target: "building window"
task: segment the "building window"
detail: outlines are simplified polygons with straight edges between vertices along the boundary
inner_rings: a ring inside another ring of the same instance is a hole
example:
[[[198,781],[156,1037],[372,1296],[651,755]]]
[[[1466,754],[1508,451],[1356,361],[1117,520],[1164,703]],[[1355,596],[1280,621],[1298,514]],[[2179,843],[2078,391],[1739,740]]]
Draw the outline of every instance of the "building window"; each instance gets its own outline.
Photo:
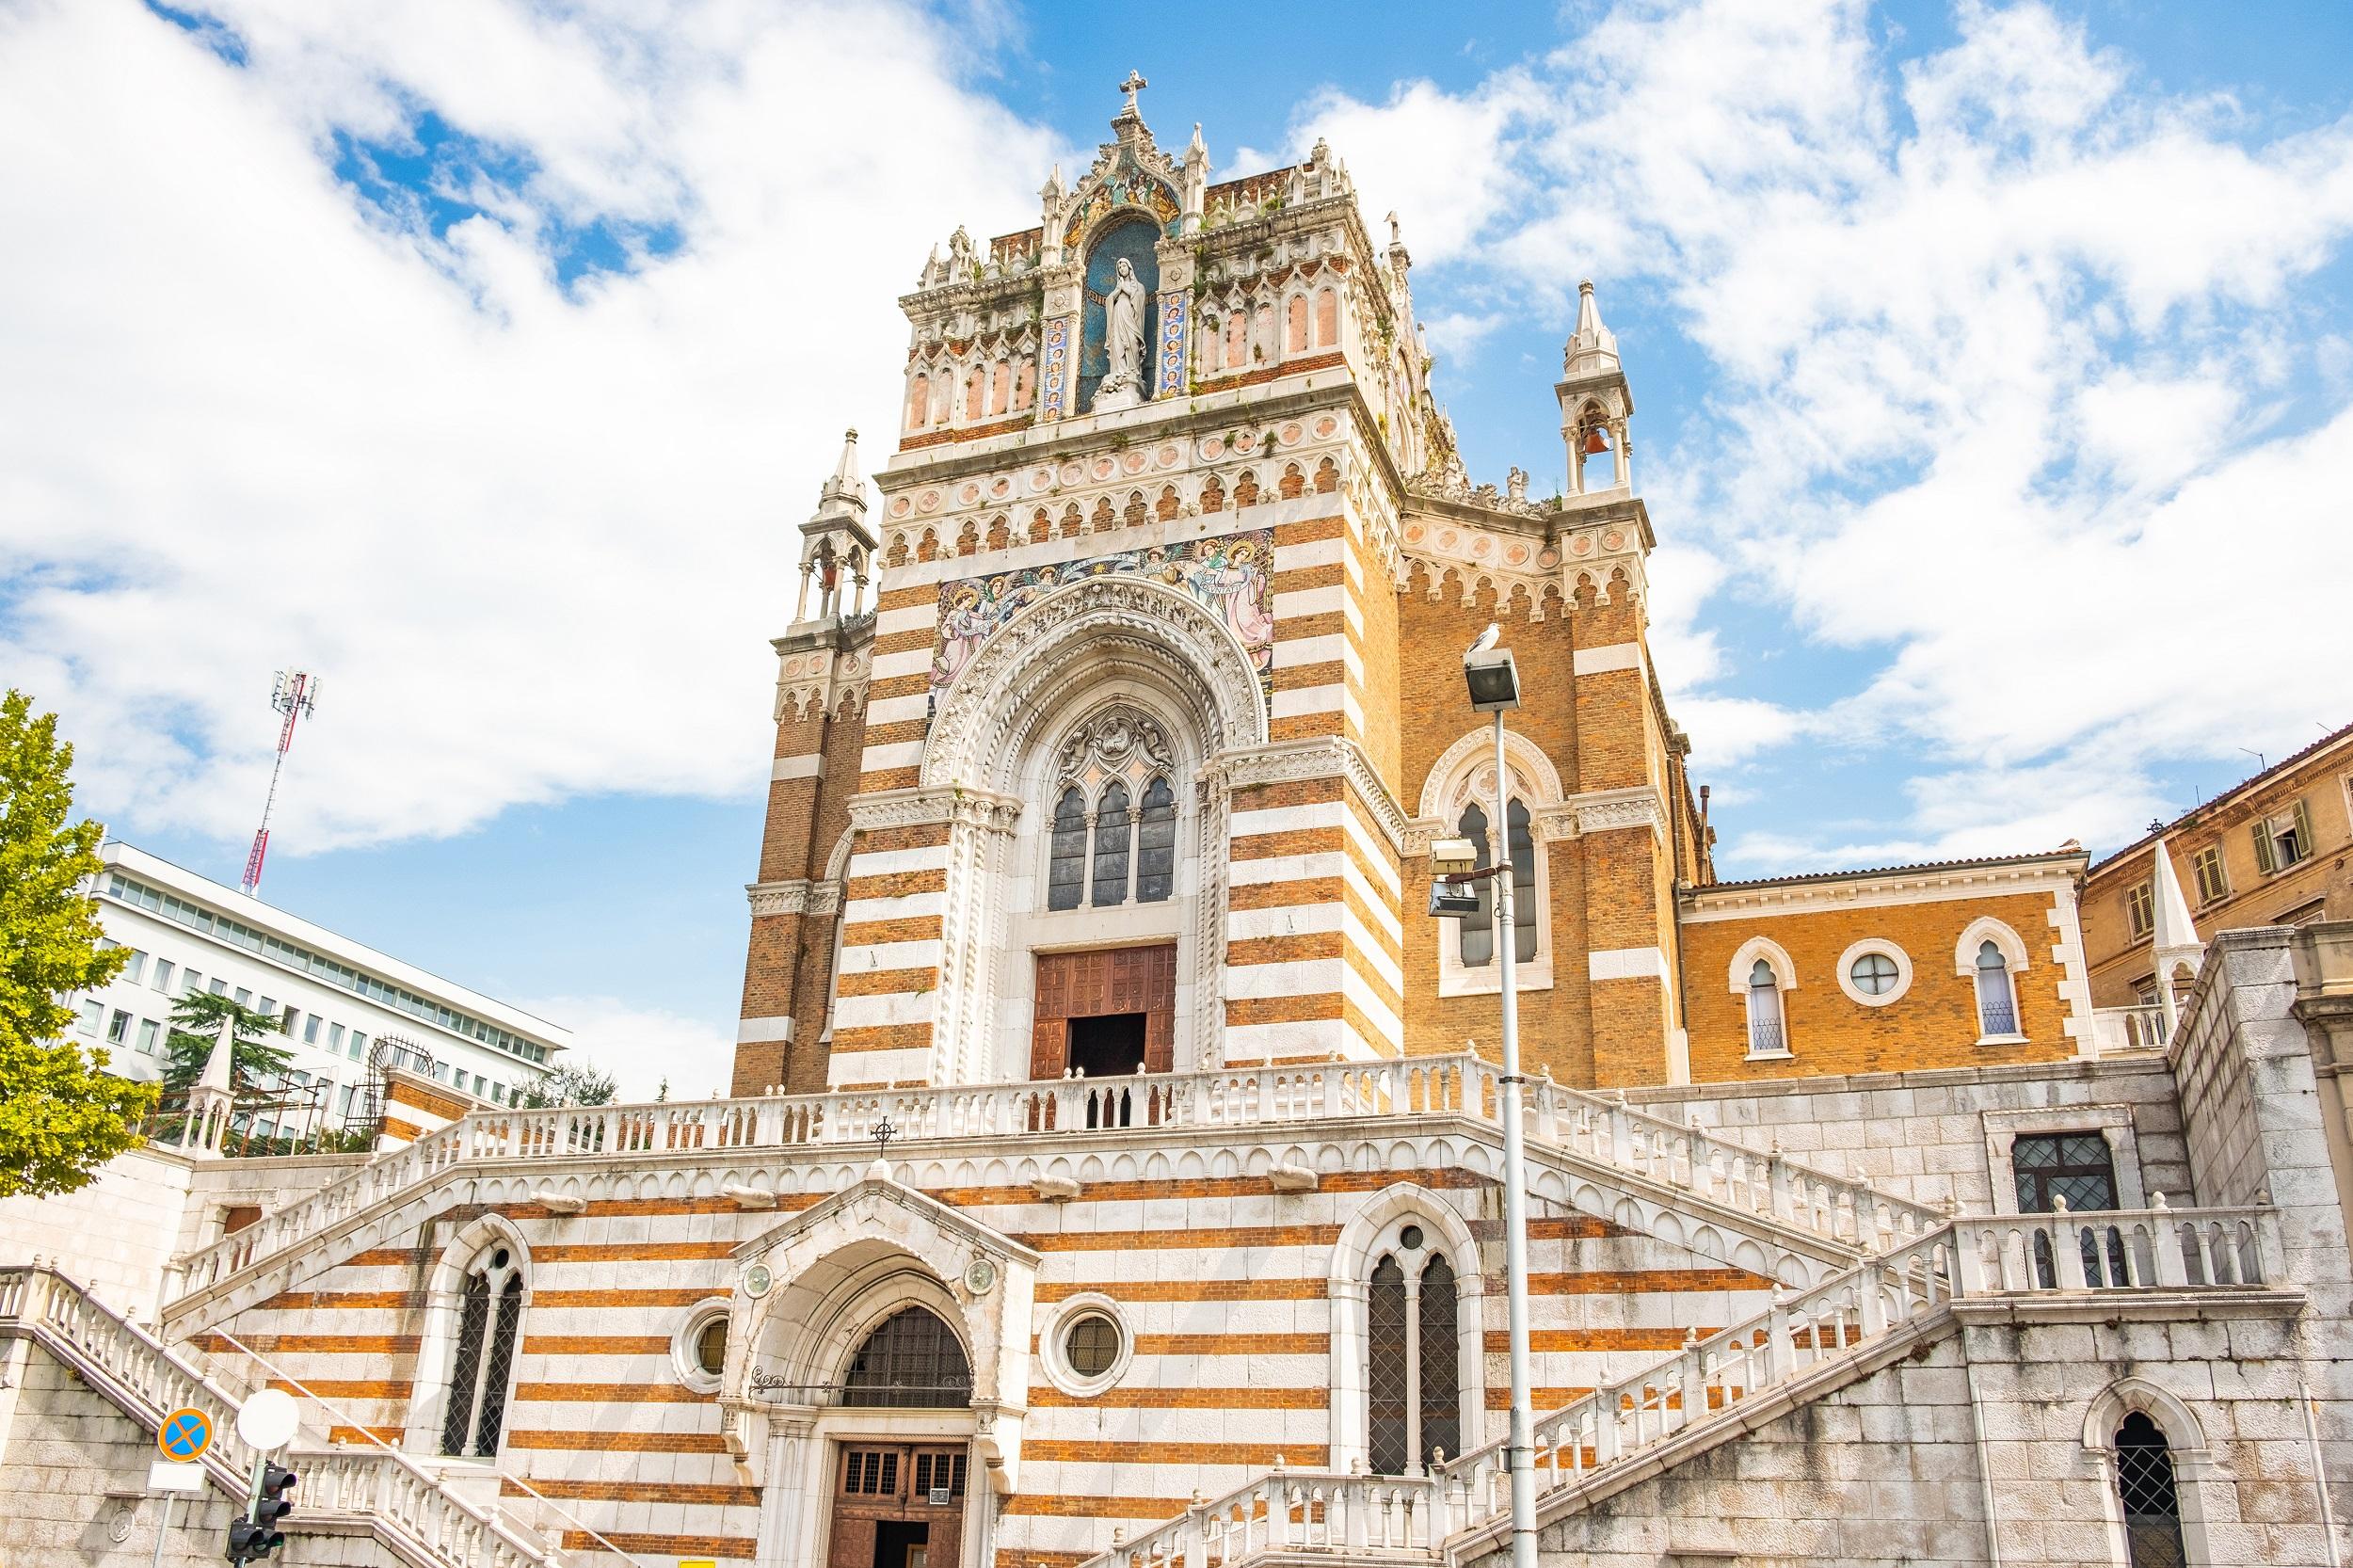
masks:
[[[81,1032],[94,1036],[98,1033],[104,1016],[104,1009],[102,1002],[93,998],[80,1002],[78,1010],[77,1028]]]
[[[444,1415],[440,1451],[446,1456],[495,1457],[499,1448],[524,1295],[522,1276],[508,1245],[492,1247],[468,1272],[459,1305],[459,1318],[451,1370],[449,1402]]]
[[[209,981],[207,988],[212,995],[218,996],[224,996],[228,994],[228,986],[225,980],[217,976]]]
[[[2272,815],[2253,824],[2251,829],[2259,868],[2267,874],[2279,872],[2312,856],[2313,840],[2308,803],[2299,799],[2288,810]]]
[[[1789,1055],[1778,980],[1769,962],[1760,957],[1753,964],[1748,980],[1746,1000],[1748,1053],[1751,1057],[1773,1057]]]
[[[175,964],[158,958],[153,971],[152,988],[160,993],[170,995]]]
[[[1981,943],[1977,953],[1975,981],[1981,1037],[2011,1035],[2019,1032],[2015,996],[2007,961],[1996,942],[1989,938]]]
[[[2010,1154],[2019,1213],[2056,1213],[2056,1201],[2063,1198],[2071,1211],[2111,1210],[2117,1207],[2117,1184],[2109,1142],[2099,1131],[2071,1131],[2051,1134],[2021,1135],[2012,1144]]]
[[[1080,1316],[1065,1329],[1063,1338],[1064,1353],[1071,1370],[1080,1378],[1090,1380],[1103,1376],[1115,1365],[1123,1341],[1117,1324],[1105,1313],[1090,1312]]]
[[[2137,938],[2149,936],[2153,928],[2153,892],[2152,881],[2143,881],[2133,886],[2126,894],[2128,928],[2132,936]]]
[[[1096,806],[1094,840],[1092,904],[1108,907],[1127,902],[1129,876],[1131,826],[1128,809],[1129,795],[1125,784],[1115,780],[1105,787]]]
[[[1165,902],[1172,894],[1175,859],[1176,813],[1174,793],[1166,777],[1154,777],[1144,793],[1139,825],[1138,847],[1137,903]]]
[[[872,1332],[852,1361],[842,1385],[840,1401],[844,1406],[939,1409],[961,1408],[970,1401],[972,1382],[965,1350],[951,1329],[936,1315],[921,1307],[905,1307]]]
[[[203,990],[203,976],[190,967],[183,971],[183,995],[196,995]]]
[[[1477,882],[1478,912],[1456,920],[1461,964],[1466,968],[1483,967],[1494,960],[1494,895],[1491,878]],[[1466,807],[1457,823],[1457,834],[1472,842],[1475,850],[1475,869],[1485,870],[1493,863],[1489,840],[1489,820],[1481,807],[1476,804]]]
[[[1524,802],[1514,797],[1506,809],[1513,900],[1513,949],[1515,961],[1524,965],[1537,959],[1542,915],[1529,812]],[[1465,968],[1481,968],[1494,961],[1495,895],[1491,879],[1477,882],[1479,912],[1457,920],[1460,961]],[[1466,808],[1458,821],[1456,831],[1475,844],[1477,870],[1492,865],[1489,821],[1482,808],[1475,804]]]
[[[328,1032],[327,1049],[330,1052],[338,1051],[343,1048],[345,1031],[343,1025],[330,1023]]]
[[[253,1000],[253,993],[249,988],[238,987],[233,994],[236,1004],[240,1007],[250,1007]]]
[[[303,1038],[305,1043],[316,1044],[319,1039],[322,1020],[316,1014],[312,1014],[305,1020]]]
[[[153,1054],[160,1031],[158,1020],[142,1019],[136,1038],[136,1049],[144,1054]]]
[[[1048,909],[1062,910],[1076,908],[1083,901],[1088,833],[1084,797],[1075,785],[1063,791],[1055,810],[1051,831]]]
[[[349,1060],[360,1061],[367,1037],[363,1032],[354,1030],[350,1033],[346,1047],[346,1054]]]
[[[1849,969],[1850,977],[1858,989],[1871,996],[1882,996],[1893,990],[1897,983],[1898,968],[1892,958],[1881,952],[1874,952],[1865,953],[1854,960]]]
[[[121,977],[126,984],[138,984],[141,980],[146,962],[147,955],[139,950],[132,950],[128,957]]]
[[[2211,845],[2198,851],[2193,860],[2194,879],[2201,904],[2210,904],[2227,897],[2231,891],[2220,845]]]
[[[1536,885],[1536,870],[1529,814],[1525,804],[1516,798],[1509,802],[1507,816],[1513,903],[1513,936],[1515,962],[1523,964],[1530,962],[1536,957],[1539,913]]]
[[[2176,1476],[2165,1433],[2147,1414],[2137,1411],[2126,1416],[2115,1434],[2116,1480],[2124,1523],[2130,1568],[2177,1568],[2187,1561],[2182,1528]]]
[[[127,1043],[133,1016],[125,1010],[117,1009],[112,1014],[107,1026],[106,1039],[109,1044],[120,1045]]]
[[[1409,1274],[1407,1267],[1417,1260],[1390,1253],[1379,1259],[1368,1286],[1369,1464],[1376,1474],[1423,1473],[1442,1448],[1449,1456],[1460,1454],[1460,1362],[1457,1288],[1452,1268],[1442,1256],[1434,1256]],[[1421,1240],[1417,1227],[1409,1227],[1400,1241]]]

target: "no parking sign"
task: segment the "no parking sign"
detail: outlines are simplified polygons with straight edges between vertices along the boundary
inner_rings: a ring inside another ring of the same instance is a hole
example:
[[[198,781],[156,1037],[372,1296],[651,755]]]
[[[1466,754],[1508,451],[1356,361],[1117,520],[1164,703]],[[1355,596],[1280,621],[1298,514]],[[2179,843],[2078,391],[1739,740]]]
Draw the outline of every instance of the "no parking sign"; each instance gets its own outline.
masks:
[[[159,1425],[156,1441],[159,1451],[168,1460],[184,1464],[199,1460],[209,1447],[213,1436],[213,1422],[204,1412],[191,1407],[184,1407],[169,1413]]]

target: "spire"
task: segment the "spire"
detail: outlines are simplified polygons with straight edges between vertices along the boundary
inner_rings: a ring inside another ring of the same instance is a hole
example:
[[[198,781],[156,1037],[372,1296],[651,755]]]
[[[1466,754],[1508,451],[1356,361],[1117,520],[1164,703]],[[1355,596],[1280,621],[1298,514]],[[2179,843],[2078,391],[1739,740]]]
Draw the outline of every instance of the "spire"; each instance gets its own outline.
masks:
[[[224,1017],[219,1036],[209,1054],[195,1087],[232,1094],[233,1018]]]
[[[1616,371],[1621,369],[1615,335],[1602,323],[1592,280],[1586,280],[1578,284],[1579,301],[1576,328],[1565,348],[1564,375],[1573,377]]]
[[[843,445],[834,474],[822,486],[818,515],[822,518],[848,516],[862,518],[866,508],[865,486],[859,471],[857,456],[857,433],[854,427],[845,431]]]
[[[2185,967],[2193,978],[2201,967],[2203,948],[2177,876],[2167,841],[2159,838],[2153,846],[2153,926],[2152,942],[2159,1003],[2164,1013],[2169,1039],[2177,1019],[2178,1006],[2172,980],[2177,968]]]
[[[1125,96],[1125,104],[1111,123],[1115,136],[1124,140],[1132,133],[1142,134],[1145,129],[1137,100],[1138,93],[1148,87],[1148,82],[1140,72],[1131,70],[1117,88]]]

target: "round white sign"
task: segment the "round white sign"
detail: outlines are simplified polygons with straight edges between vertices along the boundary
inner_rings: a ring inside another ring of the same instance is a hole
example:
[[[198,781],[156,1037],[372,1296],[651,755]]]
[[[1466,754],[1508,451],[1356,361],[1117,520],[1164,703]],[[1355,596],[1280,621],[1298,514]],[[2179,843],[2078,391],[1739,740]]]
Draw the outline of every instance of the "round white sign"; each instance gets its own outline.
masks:
[[[238,1415],[236,1424],[240,1437],[254,1448],[265,1451],[279,1449],[290,1440],[298,1428],[298,1408],[295,1398],[280,1390],[265,1388],[255,1393],[246,1400]]]

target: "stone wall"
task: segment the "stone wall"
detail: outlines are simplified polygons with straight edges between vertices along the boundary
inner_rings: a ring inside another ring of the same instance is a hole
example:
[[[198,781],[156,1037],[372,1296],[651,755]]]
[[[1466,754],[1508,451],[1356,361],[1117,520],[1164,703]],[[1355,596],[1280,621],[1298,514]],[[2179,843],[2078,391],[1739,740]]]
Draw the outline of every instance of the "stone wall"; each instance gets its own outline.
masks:
[[[174,1151],[149,1146],[127,1151],[100,1169],[89,1184],[73,1192],[39,1199],[21,1197],[0,1200],[0,1263],[26,1263],[37,1257],[50,1261],[111,1304],[127,1309],[140,1321],[152,1323],[166,1264],[182,1248],[182,1224],[193,1169],[204,1163]]]
[[[2187,1202],[2193,1185],[2170,1071],[2154,1056],[2136,1059],[1818,1078],[1773,1083],[1708,1084],[1629,1092],[1628,1102],[1652,1112],[1725,1131],[1759,1147],[1772,1146],[1817,1167],[1869,1178],[1892,1194],[1932,1206],[1955,1200],[1966,1213],[2009,1208],[2009,1199],[1997,1183],[1988,1140],[2021,1130],[2069,1130],[2072,1127],[2042,1127],[2038,1112],[2100,1107],[2130,1128],[2132,1137],[2110,1136],[2125,1193],[2164,1193],[2176,1204]]]

